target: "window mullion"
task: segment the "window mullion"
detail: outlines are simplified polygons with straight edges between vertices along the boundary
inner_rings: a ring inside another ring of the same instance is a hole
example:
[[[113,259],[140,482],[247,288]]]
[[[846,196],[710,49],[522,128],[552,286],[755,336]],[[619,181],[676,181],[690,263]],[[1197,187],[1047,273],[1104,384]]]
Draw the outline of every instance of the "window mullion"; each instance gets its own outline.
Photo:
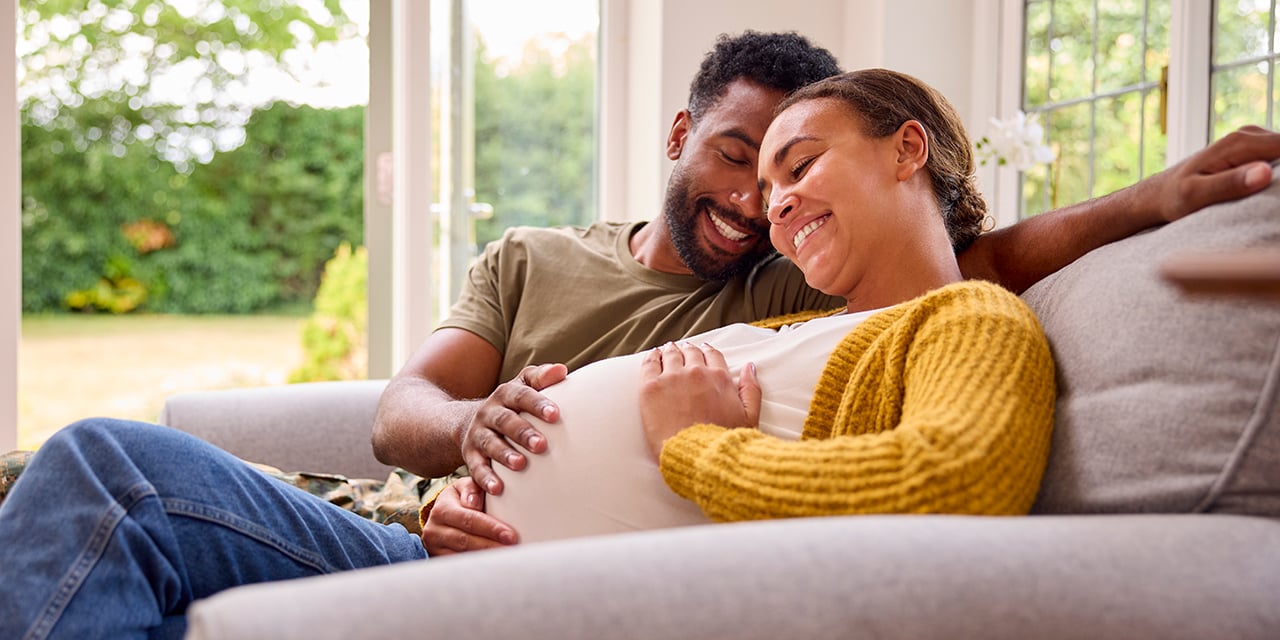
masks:
[[[1269,128],[1273,127],[1275,72],[1276,59],[1275,34],[1276,0],[1271,0],[1268,18],[1268,52],[1270,56],[1270,60],[1267,66],[1267,85],[1268,95],[1266,113],[1266,126]]]
[[[1213,16],[1213,3],[1202,0],[1171,0],[1170,47],[1168,93],[1168,110],[1167,165],[1173,164],[1207,145],[1209,138],[1211,31]]]
[[[1139,111],[1138,160],[1137,158],[1138,173],[1141,178],[1146,176],[1146,160],[1145,156],[1147,127],[1147,100],[1148,90],[1144,88],[1137,91]],[[1143,4],[1142,17],[1140,26],[1142,35],[1141,42],[1140,83],[1145,86],[1150,79],[1147,62],[1150,43],[1149,38],[1150,0],[1146,0]]]
[[[431,274],[436,243],[434,218],[430,208],[433,201],[431,165],[432,138],[430,70],[430,3],[405,0],[393,0],[392,41],[392,221],[392,359],[397,365],[404,362],[416,347],[424,341],[434,327],[434,281]]]

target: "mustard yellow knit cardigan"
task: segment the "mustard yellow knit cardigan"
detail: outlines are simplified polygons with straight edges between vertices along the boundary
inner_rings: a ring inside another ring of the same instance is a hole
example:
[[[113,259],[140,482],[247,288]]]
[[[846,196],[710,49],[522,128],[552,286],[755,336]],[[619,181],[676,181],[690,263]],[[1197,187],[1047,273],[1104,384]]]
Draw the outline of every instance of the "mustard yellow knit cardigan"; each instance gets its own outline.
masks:
[[[721,521],[819,515],[891,513],[1020,514],[1031,509],[1047,461],[1055,397],[1054,369],[1047,341],[1033,312],[1014,294],[989,283],[969,281],[949,285],[871,316],[842,340],[824,367],[799,441],[782,440],[751,429],[728,429],[706,423],[688,427],[664,443],[659,466],[668,485],[678,494],[697,503],[710,518]],[[774,327],[799,319],[793,316],[766,323]]]

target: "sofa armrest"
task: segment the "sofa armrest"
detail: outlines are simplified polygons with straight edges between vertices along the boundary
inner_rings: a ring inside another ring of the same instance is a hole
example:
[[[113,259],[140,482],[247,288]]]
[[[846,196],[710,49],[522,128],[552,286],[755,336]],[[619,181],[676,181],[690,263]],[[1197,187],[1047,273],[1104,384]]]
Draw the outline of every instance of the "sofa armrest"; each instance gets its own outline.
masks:
[[[1012,518],[949,516],[889,516],[806,519],[703,526],[547,543],[442,558],[321,577],[241,587],[195,603],[188,613],[188,638],[341,638],[368,635],[372,611],[379,635],[484,638],[834,638],[857,637],[932,638],[1280,638],[1280,521],[1225,515],[1138,515],[1134,516],[1043,516]]]
[[[271,465],[283,470],[339,474],[357,478],[385,478],[392,468],[377,461],[373,456],[370,441],[376,407],[387,380],[304,383],[289,385],[180,393],[167,398],[158,422],[195,435],[245,460]]]

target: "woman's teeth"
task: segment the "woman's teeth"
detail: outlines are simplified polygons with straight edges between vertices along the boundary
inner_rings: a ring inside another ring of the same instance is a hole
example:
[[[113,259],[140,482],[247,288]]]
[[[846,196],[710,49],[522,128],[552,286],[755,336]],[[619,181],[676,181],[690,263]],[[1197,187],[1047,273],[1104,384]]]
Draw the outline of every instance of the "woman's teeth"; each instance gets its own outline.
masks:
[[[718,231],[725,237],[733,241],[740,241],[749,237],[749,234],[738,231],[729,225],[714,214],[708,214]]]
[[[797,232],[793,238],[793,246],[798,250],[802,244],[812,233],[826,222],[829,217],[823,216],[806,224]]]

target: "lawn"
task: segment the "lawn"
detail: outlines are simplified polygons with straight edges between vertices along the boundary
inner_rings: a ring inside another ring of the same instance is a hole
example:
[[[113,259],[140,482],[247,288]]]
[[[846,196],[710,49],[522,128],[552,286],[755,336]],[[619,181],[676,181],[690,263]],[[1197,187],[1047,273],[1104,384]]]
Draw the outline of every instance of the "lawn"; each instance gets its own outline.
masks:
[[[285,383],[289,372],[303,360],[300,336],[303,316],[180,316],[158,315],[113,316],[103,315],[24,316],[19,361],[19,448],[33,449],[60,427],[84,417],[103,416],[155,421],[166,396],[182,391]]]

